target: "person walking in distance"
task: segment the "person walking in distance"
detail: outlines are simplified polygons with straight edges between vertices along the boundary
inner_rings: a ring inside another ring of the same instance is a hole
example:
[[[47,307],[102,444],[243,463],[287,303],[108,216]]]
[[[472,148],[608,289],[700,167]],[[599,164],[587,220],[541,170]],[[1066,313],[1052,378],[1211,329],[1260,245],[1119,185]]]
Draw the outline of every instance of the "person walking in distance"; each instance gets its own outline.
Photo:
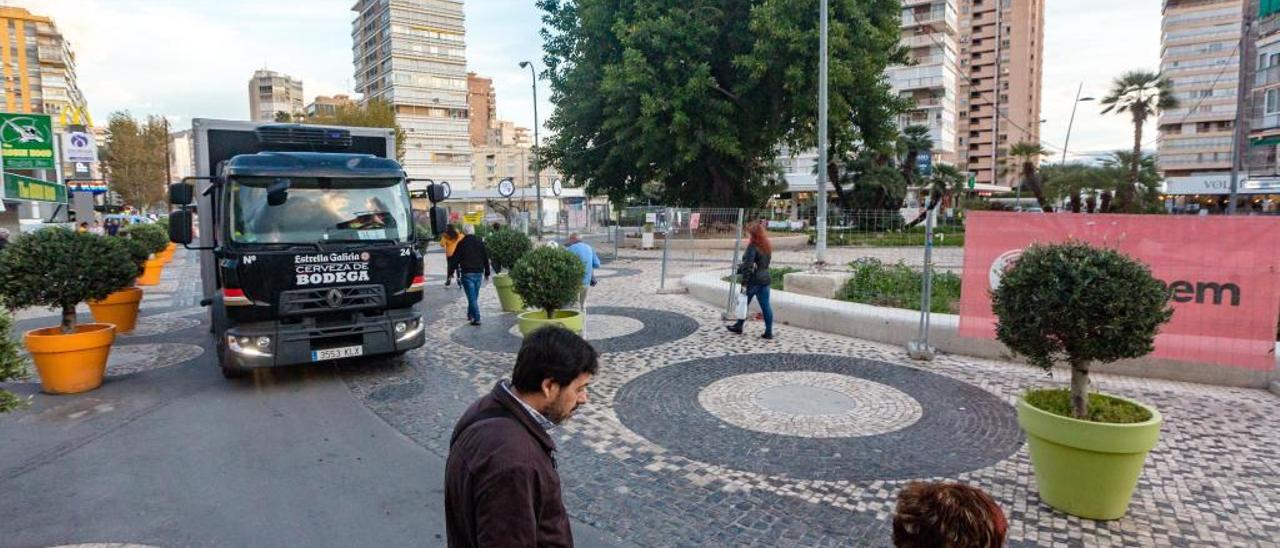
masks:
[[[459,274],[460,284],[465,292],[468,303],[468,314],[467,318],[472,326],[481,326],[480,310],[478,302],[480,288],[484,280],[489,280],[491,273],[490,261],[486,246],[481,238],[474,236],[474,225],[464,224],[463,229],[463,236],[454,251],[454,258]]]
[[[585,314],[585,303],[589,287],[593,287],[597,284],[594,275],[594,269],[601,266],[599,257],[591,246],[581,239],[580,235],[575,232],[570,235],[565,248],[576,255],[584,263],[584,276],[582,286],[579,295],[579,308]]]
[[[454,254],[458,245],[463,237],[454,226],[450,225],[445,232],[440,238],[441,245],[445,252],[447,265],[447,272],[445,285],[448,286],[452,283],[457,269],[457,264],[454,258]]]
[[[753,297],[759,303],[765,324],[765,332],[761,337],[766,340],[773,339],[773,313],[770,303],[770,288],[772,281],[769,269],[772,249],[763,223],[755,222],[748,227],[749,243],[738,269],[739,280],[742,292],[746,295],[749,304]],[[746,319],[740,319],[734,324],[726,327],[731,333],[742,334]]]
[[[450,548],[497,547],[573,547],[573,536],[561,495],[561,483],[554,455],[557,448],[549,432],[588,402],[588,387],[599,366],[597,351],[581,337],[563,328],[551,325],[537,330],[526,337],[519,352],[511,379],[498,382],[489,393],[471,405],[454,427],[446,465],[445,500],[447,537]]]

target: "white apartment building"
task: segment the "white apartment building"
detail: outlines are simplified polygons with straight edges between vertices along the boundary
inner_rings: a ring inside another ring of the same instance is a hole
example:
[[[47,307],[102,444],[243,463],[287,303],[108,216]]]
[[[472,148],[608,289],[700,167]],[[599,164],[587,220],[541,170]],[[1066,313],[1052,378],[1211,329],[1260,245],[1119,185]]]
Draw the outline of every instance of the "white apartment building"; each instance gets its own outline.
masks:
[[[358,14],[353,21],[354,61],[357,92],[363,95],[363,100],[382,99],[394,106],[397,120],[406,135],[404,167],[410,178],[427,178],[438,182],[447,181],[454,190],[472,189],[472,158],[468,114],[468,84],[465,51],[463,2],[458,0],[360,0],[351,8]]]
[[[1225,194],[1229,186],[1232,148],[1231,144],[1237,105],[1237,87],[1240,71],[1238,45],[1242,30],[1243,4],[1242,0],[1165,0],[1163,9],[1161,73],[1170,81],[1174,94],[1181,103],[1179,108],[1164,111],[1159,118],[1159,167],[1166,177],[1167,193],[1173,195]]]
[[[292,116],[302,115],[304,111],[303,86],[301,81],[287,75],[268,70],[257,70],[249,81],[248,88],[251,120],[258,122],[275,121],[277,113],[284,112]]]
[[[909,50],[912,61],[911,65],[894,67],[888,70],[889,79],[894,89],[902,96],[913,100],[916,108],[899,116],[898,125],[902,128],[912,125],[926,126],[930,129],[935,161],[954,164],[956,160],[956,148],[958,60],[958,18],[955,0],[904,0],[902,11],[902,45]]]

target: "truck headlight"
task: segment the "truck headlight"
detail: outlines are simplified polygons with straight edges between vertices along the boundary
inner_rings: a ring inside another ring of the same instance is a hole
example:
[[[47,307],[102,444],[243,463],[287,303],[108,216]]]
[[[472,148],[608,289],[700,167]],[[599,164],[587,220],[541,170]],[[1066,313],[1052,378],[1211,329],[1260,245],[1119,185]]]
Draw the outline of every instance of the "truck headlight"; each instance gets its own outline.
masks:
[[[259,336],[256,340],[256,345],[260,348],[265,349],[270,347],[271,343],[271,338],[267,336]]]
[[[423,328],[422,320],[419,318],[413,320],[398,322],[393,326],[397,336],[396,342],[403,342],[413,338],[420,334]]]
[[[267,351],[270,344],[270,337],[262,336],[255,339],[250,337],[245,336],[237,337],[228,335],[226,339],[228,350],[241,355],[257,357],[269,357],[273,355]],[[266,346],[260,344],[265,340]],[[255,341],[259,346],[254,346]]]

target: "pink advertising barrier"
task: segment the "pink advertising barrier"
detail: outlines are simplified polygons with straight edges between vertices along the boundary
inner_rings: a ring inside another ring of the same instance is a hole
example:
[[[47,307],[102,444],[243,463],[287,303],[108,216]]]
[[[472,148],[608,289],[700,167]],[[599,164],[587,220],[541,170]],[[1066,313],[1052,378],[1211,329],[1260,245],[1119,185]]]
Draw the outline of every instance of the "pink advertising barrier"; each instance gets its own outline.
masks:
[[[1021,251],[1033,243],[1058,243],[1073,239],[1117,250],[1146,263],[1169,288],[1175,314],[1157,338],[1154,357],[1267,371],[1275,367],[1275,347],[1280,300],[1280,218],[1256,217],[1047,214],[974,212],[967,217],[959,334],[966,337],[993,339],[996,320],[991,309],[990,291],[999,278],[999,274],[1016,260]]]

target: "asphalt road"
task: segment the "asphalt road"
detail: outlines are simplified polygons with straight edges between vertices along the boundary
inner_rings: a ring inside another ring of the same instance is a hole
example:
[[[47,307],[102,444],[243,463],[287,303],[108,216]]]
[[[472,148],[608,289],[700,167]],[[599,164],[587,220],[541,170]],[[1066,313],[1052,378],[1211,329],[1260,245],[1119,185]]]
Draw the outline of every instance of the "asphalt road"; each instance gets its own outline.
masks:
[[[32,406],[0,419],[0,547],[30,547],[85,543],[135,543],[159,546],[436,546],[444,545],[443,458],[427,451],[387,425],[354,398],[332,365],[264,372],[251,379],[225,381],[216,368],[206,324],[128,343],[185,343],[203,346],[204,354],[188,362],[111,379],[100,389],[80,396],[36,396]],[[581,546],[621,545],[620,540],[577,523],[574,532]],[[429,291],[422,310],[435,310],[461,292]],[[20,384],[9,387],[22,394],[35,394],[36,384]],[[28,328],[42,320],[27,320],[19,327]]]

